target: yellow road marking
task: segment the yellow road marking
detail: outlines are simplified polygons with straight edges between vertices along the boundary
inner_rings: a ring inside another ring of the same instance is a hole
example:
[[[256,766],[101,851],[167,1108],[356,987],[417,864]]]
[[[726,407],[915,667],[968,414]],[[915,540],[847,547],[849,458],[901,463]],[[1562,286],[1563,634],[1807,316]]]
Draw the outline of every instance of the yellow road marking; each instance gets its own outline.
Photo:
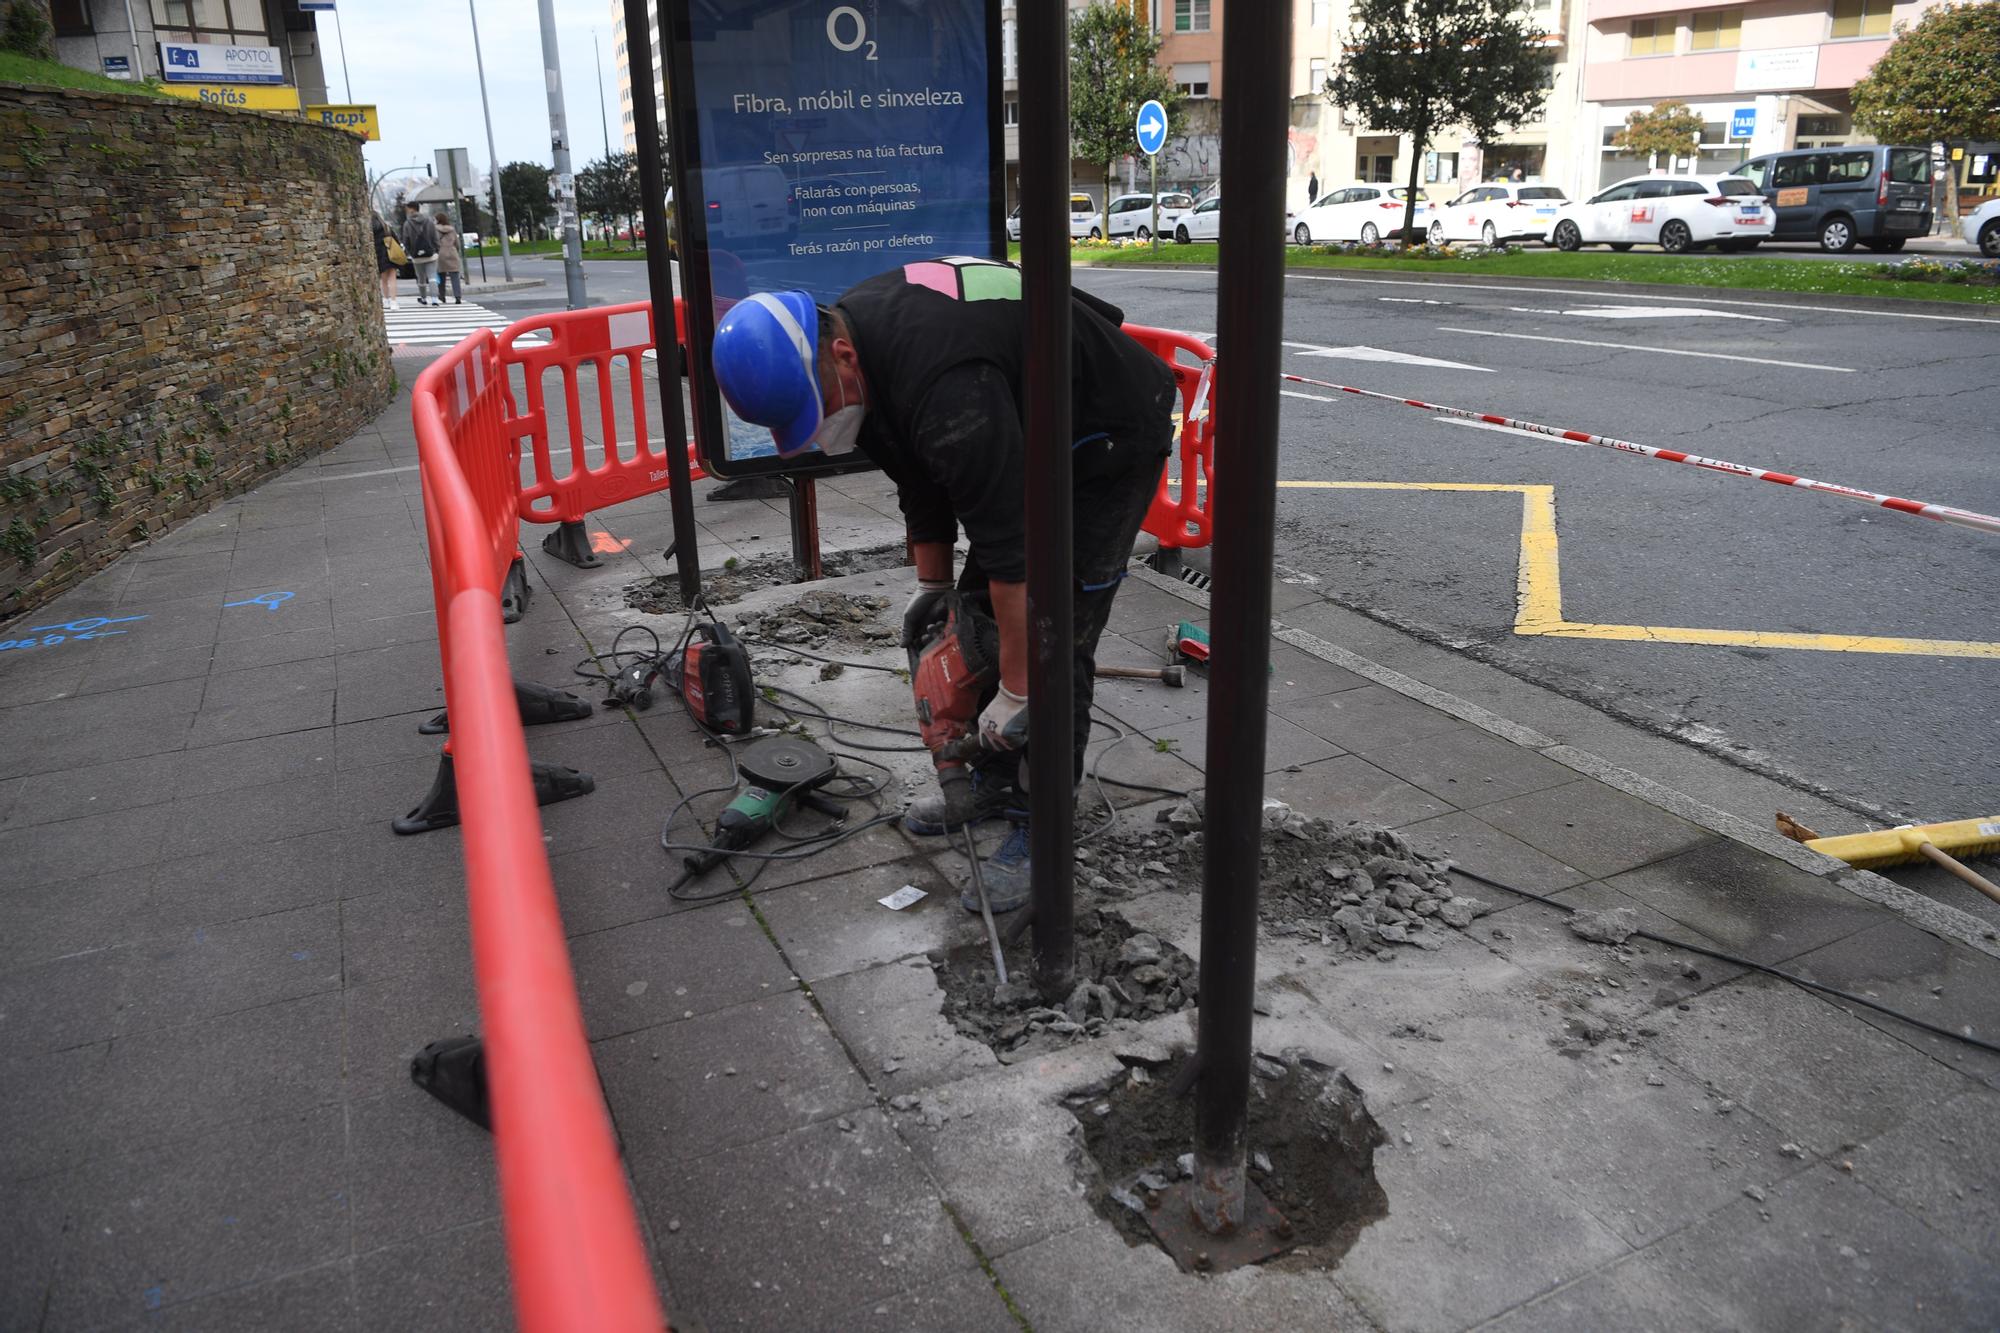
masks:
[[[1515,493],[1522,496],[1522,520],[1517,585],[1517,615],[1513,630],[1518,635],[1621,641],[1813,651],[2000,659],[2000,643],[1882,636],[1689,628],[1566,621],[1563,615],[1558,538],[1555,519],[1554,487],[1547,485],[1333,481],[1279,481],[1279,488],[1300,489]]]

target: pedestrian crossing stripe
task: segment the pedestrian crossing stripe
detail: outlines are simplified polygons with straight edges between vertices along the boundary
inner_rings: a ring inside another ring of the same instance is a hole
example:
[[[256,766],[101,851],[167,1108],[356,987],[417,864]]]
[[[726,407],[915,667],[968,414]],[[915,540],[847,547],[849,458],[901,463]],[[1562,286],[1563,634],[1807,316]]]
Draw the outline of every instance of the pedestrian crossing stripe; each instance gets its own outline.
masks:
[[[399,308],[384,310],[387,342],[392,346],[453,346],[478,329],[506,330],[514,321],[476,303],[444,305],[417,305],[410,301]],[[518,340],[515,345],[521,347],[546,346],[546,337],[528,336]]]

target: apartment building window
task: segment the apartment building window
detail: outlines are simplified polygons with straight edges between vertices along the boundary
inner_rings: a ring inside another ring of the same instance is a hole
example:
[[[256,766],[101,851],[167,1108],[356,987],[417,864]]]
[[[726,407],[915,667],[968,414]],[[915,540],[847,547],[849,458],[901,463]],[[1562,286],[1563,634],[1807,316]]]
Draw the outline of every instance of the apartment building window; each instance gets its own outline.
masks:
[[[1328,61],[1323,58],[1314,58],[1309,61],[1308,82],[1306,91],[1308,96],[1318,96],[1323,92],[1328,76]]]
[[[261,0],[152,0],[156,35],[159,40],[232,45],[265,45],[270,43],[270,33],[266,25]]]
[[[1020,122],[1020,104],[1018,99],[1008,99],[1003,101],[1003,125],[1010,126],[1018,126]]]
[[[1691,49],[1696,51],[1737,49],[1741,44],[1741,28],[1743,12],[1741,7],[1697,12],[1692,15]]]
[[[1329,25],[1331,5],[1329,0],[1312,0],[1310,7],[1310,25],[1315,28],[1321,28]]]
[[[1018,53],[1017,24],[1015,20],[1009,19],[1003,22],[1003,79],[1013,81],[1018,79]]]
[[[1675,48],[1676,20],[1671,16],[1636,19],[1631,21],[1629,54],[1634,57],[1672,54]]]
[[[88,0],[54,0],[50,7],[51,16],[55,32],[58,36],[90,34],[93,30]]]
[[[1832,12],[1831,34],[1832,38],[1847,38],[1888,35],[1890,31],[1892,0],[1834,0]]]
[[[1191,98],[1206,98],[1210,96],[1210,62],[1181,63],[1174,66],[1173,74],[1176,87],[1183,96]]]
[[[1174,0],[1174,29],[1177,33],[1208,32],[1211,26],[1211,0]]]

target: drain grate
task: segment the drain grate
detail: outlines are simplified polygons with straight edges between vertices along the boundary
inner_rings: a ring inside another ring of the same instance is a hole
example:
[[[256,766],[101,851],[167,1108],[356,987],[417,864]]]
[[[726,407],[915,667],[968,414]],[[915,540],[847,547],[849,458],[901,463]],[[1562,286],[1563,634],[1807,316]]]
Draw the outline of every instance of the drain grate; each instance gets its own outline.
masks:
[[[1179,571],[1179,577],[1183,582],[1203,591],[1209,590],[1212,580],[1210,574],[1184,565]]]

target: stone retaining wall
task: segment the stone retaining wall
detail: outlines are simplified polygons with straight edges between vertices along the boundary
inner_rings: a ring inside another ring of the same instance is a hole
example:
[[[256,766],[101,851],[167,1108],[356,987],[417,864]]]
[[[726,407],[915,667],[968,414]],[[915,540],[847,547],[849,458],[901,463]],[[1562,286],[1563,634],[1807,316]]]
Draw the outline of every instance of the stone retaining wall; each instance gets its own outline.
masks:
[[[383,408],[394,388],[376,282],[360,140],[291,118],[143,97],[0,85],[0,620],[26,611],[109,564],[130,548],[344,439]]]

